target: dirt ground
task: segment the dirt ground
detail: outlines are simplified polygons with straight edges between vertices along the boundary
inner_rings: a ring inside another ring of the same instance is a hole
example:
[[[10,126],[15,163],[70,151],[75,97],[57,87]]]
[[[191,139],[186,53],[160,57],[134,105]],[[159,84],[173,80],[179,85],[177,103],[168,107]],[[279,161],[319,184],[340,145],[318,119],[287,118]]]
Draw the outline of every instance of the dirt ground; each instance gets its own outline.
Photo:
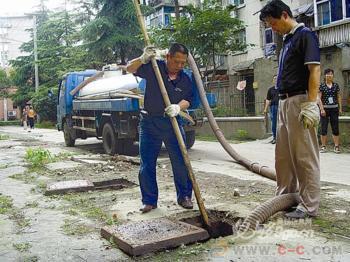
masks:
[[[140,194],[138,184],[138,157],[108,156],[100,154],[101,148],[95,145],[72,148],[64,147],[62,143],[45,140],[39,129],[34,136],[9,133],[0,129],[0,261],[194,261],[278,261],[282,260],[291,261],[307,260],[312,261],[350,261],[350,209],[349,200],[350,185],[322,182],[322,196],[320,213],[318,217],[312,220],[308,219],[301,222],[284,221],[282,211],[271,217],[262,229],[248,236],[233,235],[140,257],[132,258],[121,251],[117,247],[100,236],[101,227],[121,224],[131,221],[137,221],[163,217],[182,219],[199,215],[198,208],[188,211],[177,205],[170,163],[166,157],[161,157],[158,162],[157,175],[159,190],[159,208],[147,214],[139,214]],[[207,208],[211,210],[222,211],[235,221],[245,217],[257,206],[274,195],[274,181],[242,179],[211,170],[205,172],[194,169]],[[59,181],[86,179],[94,182],[122,178],[135,183],[129,187],[117,190],[110,189],[48,196],[44,195],[47,185]],[[51,152],[52,159],[42,166],[32,166],[25,158],[28,149]],[[236,167],[233,172],[244,172],[241,167]],[[199,164],[194,160],[194,166]]]

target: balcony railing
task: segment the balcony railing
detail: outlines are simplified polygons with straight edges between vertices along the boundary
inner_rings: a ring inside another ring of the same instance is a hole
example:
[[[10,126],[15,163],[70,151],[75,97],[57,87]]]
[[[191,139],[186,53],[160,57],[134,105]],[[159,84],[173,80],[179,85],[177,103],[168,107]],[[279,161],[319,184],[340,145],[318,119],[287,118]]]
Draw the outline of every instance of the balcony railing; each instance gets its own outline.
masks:
[[[333,24],[322,27],[316,28],[317,33],[319,38],[320,46],[321,48],[324,47],[332,46],[336,44],[342,43],[346,43],[350,42],[350,20],[346,20],[338,24]]]
[[[174,0],[149,0],[149,6],[154,7],[161,5],[169,5],[174,6],[175,2],[174,4]]]

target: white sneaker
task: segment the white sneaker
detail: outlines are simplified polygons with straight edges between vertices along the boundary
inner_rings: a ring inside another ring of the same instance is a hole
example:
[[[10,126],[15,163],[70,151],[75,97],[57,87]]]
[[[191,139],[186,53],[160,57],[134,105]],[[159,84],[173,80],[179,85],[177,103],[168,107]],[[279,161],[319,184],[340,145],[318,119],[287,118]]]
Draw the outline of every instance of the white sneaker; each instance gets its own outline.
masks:
[[[326,146],[321,146],[320,153],[323,153],[327,152]]]
[[[335,146],[334,149],[334,153],[339,154],[340,152],[339,146]]]

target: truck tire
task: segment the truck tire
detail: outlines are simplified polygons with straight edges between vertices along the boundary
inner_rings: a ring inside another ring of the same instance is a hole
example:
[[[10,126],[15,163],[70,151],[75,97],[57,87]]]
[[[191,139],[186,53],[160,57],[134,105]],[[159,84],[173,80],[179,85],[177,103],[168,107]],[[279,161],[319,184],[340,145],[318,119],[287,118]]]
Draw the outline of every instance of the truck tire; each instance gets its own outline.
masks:
[[[195,140],[195,130],[190,130],[192,131],[187,131],[185,132],[186,140],[186,148],[188,149],[192,148],[193,144],[194,146]]]
[[[65,121],[63,125],[63,129],[65,144],[68,147],[74,147],[75,143],[75,137],[74,139],[71,133],[71,131],[67,122]]]
[[[104,150],[106,154],[113,155],[114,155],[117,153],[118,145],[118,140],[113,127],[111,123],[106,123],[103,127],[102,133],[103,145]]]

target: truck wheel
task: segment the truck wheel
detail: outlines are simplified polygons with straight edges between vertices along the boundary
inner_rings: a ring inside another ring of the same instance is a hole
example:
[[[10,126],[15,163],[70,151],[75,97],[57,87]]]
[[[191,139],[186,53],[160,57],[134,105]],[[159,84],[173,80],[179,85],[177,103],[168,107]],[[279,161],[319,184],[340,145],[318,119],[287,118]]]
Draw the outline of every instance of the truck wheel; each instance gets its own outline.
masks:
[[[111,123],[106,123],[103,127],[102,136],[103,142],[103,146],[105,153],[111,155],[115,155],[117,152],[118,144],[118,140]]]
[[[69,127],[67,122],[64,122],[63,126],[63,130],[64,134],[65,145],[69,147],[73,147],[75,144],[75,140],[72,136],[71,131]]]
[[[186,148],[188,149],[192,148],[193,144],[194,146],[195,140],[195,130],[193,130],[185,132],[186,140]]]

